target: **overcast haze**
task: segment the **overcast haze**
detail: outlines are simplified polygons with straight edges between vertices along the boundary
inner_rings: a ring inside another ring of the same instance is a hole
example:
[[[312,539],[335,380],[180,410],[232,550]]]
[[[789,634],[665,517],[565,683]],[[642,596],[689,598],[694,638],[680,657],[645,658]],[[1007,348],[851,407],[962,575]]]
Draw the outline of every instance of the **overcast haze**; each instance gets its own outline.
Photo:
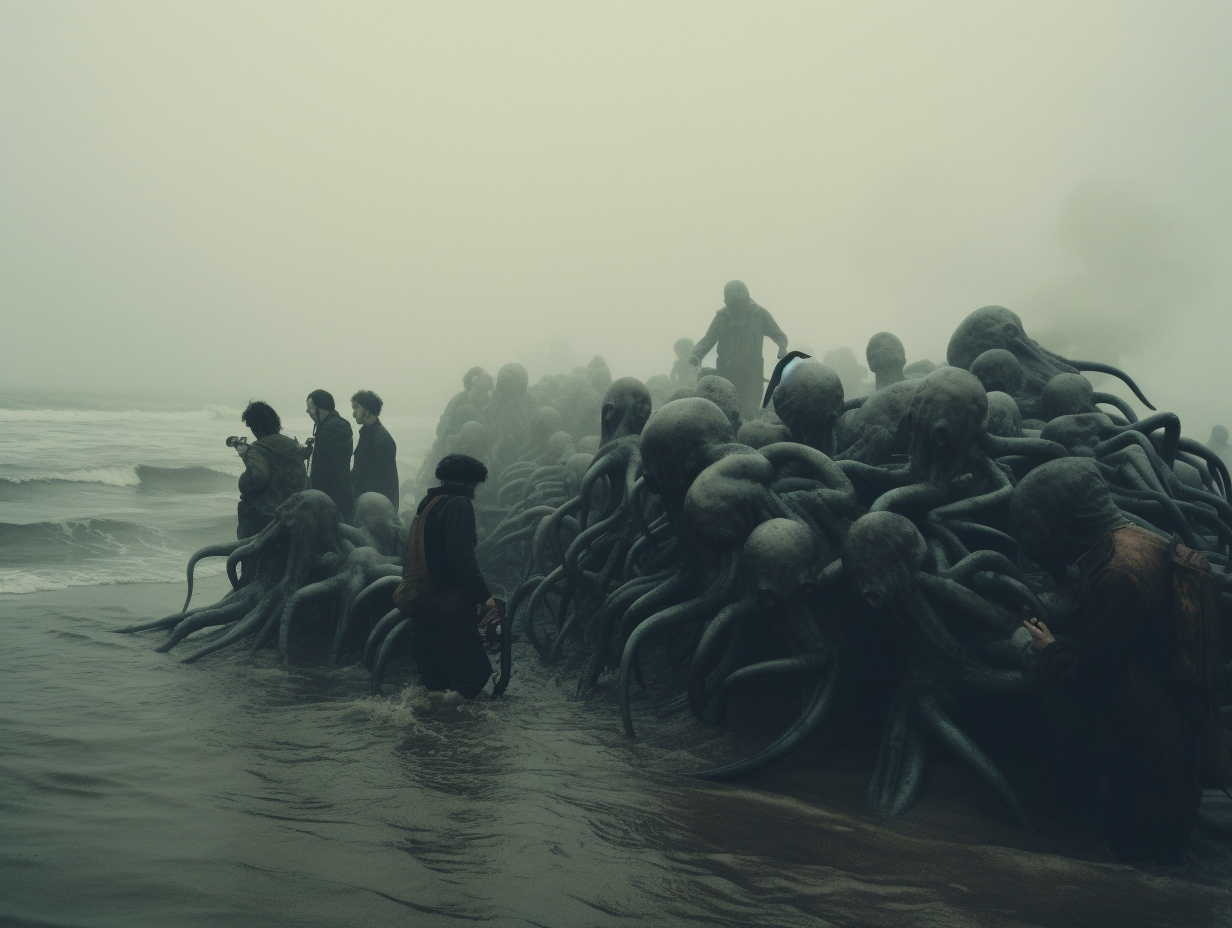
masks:
[[[423,412],[437,412],[468,365],[524,360],[537,380],[550,339],[564,336],[580,362],[601,352],[616,375],[666,373],[674,338],[702,336],[729,278],[742,278],[796,344],[820,352],[848,344],[861,356],[869,335],[888,328],[904,339],[909,359],[942,360],[950,331],[973,308],[996,302],[1020,312],[1028,332],[1059,351],[1124,363],[1159,407],[1178,410],[1196,438],[1225,413],[1224,362],[1229,348],[1232,128],[1232,5],[1225,3],[596,4],[18,3],[0,3],[0,387],[216,396],[239,406],[250,396],[298,397],[321,385],[344,397],[365,386]]]

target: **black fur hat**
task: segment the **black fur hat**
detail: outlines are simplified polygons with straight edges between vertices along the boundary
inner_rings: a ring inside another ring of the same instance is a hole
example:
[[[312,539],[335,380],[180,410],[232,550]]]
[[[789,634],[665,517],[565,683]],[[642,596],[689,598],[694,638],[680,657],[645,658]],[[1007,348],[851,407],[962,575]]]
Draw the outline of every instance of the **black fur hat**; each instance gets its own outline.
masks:
[[[457,484],[477,484],[486,481],[488,474],[486,466],[480,461],[467,455],[459,454],[449,454],[443,458],[437,466],[435,472],[435,477],[444,483]]]

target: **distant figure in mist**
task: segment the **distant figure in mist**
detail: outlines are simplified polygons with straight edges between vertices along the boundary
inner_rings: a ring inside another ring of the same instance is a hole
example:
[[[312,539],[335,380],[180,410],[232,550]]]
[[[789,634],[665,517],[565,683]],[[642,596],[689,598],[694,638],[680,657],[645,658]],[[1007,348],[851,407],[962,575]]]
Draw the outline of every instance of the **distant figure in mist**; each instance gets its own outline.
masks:
[[[703,338],[696,344],[689,358],[690,365],[699,366],[709,351],[717,345],[716,373],[735,385],[745,419],[751,419],[760,411],[764,379],[763,373],[762,340],[768,336],[778,347],[777,358],[782,358],[787,351],[788,339],[767,310],[753,301],[746,285],[742,281],[734,280],[726,284],[724,291],[724,306],[716,312],[714,319]]]
[[[680,338],[675,341],[673,347],[676,358],[670,372],[669,379],[672,387],[692,386],[697,378],[697,368],[690,362],[690,356],[695,346],[694,340],[687,338]]]
[[[476,366],[466,371],[463,377],[463,391],[453,396],[448,403],[438,423],[436,437],[442,438],[457,430],[454,426],[453,419],[455,413],[461,406],[469,407],[480,413],[485,412],[491,401],[494,379],[482,367]]]
[[[273,520],[277,508],[290,496],[307,488],[303,459],[303,450],[293,438],[281,434],[281,421],[275,410],[264,401],[251,401],[240,417],[252,432],[256,440],[253,444],[240,443],[236,449],[246,467],[238,482],[239,492],[237,538],[243,539],[257,534]]]
[[[1213,451],[1226,461],[1232,461],[1232,447],[1229,446],[1229,431],[1224,425],[1217,425],[1212,428],[1211,435],[1207,443],[1207,447]]]
[[[359,427],[359,438],[355,448],[350,476],[352,495],[355,500],[365,492],[379,492],[390,500],[396,511],[399,507],[399,484],[396,460],[396,443],[379,419],[384,401],[371,390],[360,390],[353,395],[351,402],[353,416]]]
[[[325,492],[335,503],[343,521],[349,523],[352,517],[353,499],[350,476],[350,464],[353,448],[353,434],[350,424],[336,411],[334,398],[328,391],[318,389],[309,394],[306,401],[306,412],[314,423],[314,442],[309,461],[309,484],[311,488]]]

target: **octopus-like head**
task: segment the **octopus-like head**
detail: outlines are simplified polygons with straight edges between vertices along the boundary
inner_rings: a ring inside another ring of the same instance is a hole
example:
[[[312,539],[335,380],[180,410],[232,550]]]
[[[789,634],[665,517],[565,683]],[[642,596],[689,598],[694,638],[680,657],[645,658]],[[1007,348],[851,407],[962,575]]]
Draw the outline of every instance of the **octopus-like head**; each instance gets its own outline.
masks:
[[[1015,355],[1010,351],[1000,348],[994,348],[983,352],[971,363],[970,370],[981,382],[987,392],[1001,392],[1014,395],[1021,389],[1023,378],[1022,366]]]
[[[1095,412],[1092,384],[1081,374],[1062,373],[1055,376],[1045,386],[1041,397],[1044,421],[1049,421],[1060,416],[1076,415]]]
[[[399,548],[401,526],[395,506],[384,494],[376,492],[362,493],[356,500],[353,511],[352,522],[355,527],[367,532],[377,544],[377,548],[382,555],[404,554]]]
[[[903,369],[907,363],[904,346],[898,337],[888,332],[878,332],[871,337],[866,348],[866,359],[869,369],[876,375],[878,388],[904,379]]]
[[[835,454],[834,428],[843,411],[844,397],[843,386],[838,374],[830,368],[814,360],[803,360],[788,366],[773,396],[775,412],[790,430],[794,441],[807,445],[830,456]]]
[[[742,409],[739,397],[733,384],[726,378],[716,375],[709,375],[698,379],[694,389],[694,396],[707,399],[714,403],[728,416],[734,432],[738,432],[742,424]]]
[[[580,452],[572,455],[567,459],[564,466],[563,485],[565,496],[570,499],[579,495],[583,478],[594,459],[594,454]]]
[[[612,382],[604,394],[600,413],[601,423],[601,444],[630,435],[640,435],[651,413],[652,403],[650,392],[645,384],[635,378],[625,377]]]
[[[662,498],[669,509],[683,506],[684,497],[695,478],[717,458],[719,446],[733,442],[734,436],[730,421],[716,405],[708,400],[692,397],[667,403],[650,416],[642,432],[641,448],[644,474],[648,487]]]
[[[867,513],[852,524],[844,541],[842,559],[845,576],[853,591],[874,608],[879,608],[898,599],[910,581],[912,574],[921,567],[927,552],[927,544],[916,526],[904,516],[888,511]]]
[[[910,411],[911,433],[909,454],[912,471],[917,478],[945,485],[963,473],[969,455],[985,431],[988,412],[987,394],[979,380],[968,371],[954,367],[940,368],[923,379],[914,397]]]
[[[742,424],[737,434],[737,441],[755,449],[782,442],[791,441],[791,432],[783,422],[775,415],[763,415]]]
[[[765,517],[769,493],[769,485],[774,479],[773,467],[765,457],[748,448],[745,453],[732,452],[704,469],[692,482],[685,497],[684,514],[686,529],[700,543],[711,548],[724,548],[741,543]]]
[[[529,383],[529,375],[525,367],[517,363],[508,363],[500,368],[497,373],[495,391],[498,397],[507,401],[515,400],[526,394]]]
[[[766,521],[754,528],[745,541],[742,550],[741,563],[759,597],[764,600],[775,599],[782,601],[798,594],[814,580],[819,564],[813,534],[807,527],[789,519],[778,518]]]
[[[562,417],[559,411],[554,407],[545,405],[540,407],[531,423],[530,430],[531,438],[535,446],[543,447],[552,435],[560,431],[562,426]]]
[[[998,437],[1014,438],[1022,436],[1022,416],[1014,398],[1007,393],[995,391],[987,393],[988,411],[987,430],[989,434]]]
[[[1072,415],[1059,416],[1049,421],[1042,431],[1040,437],[1046,440],[1055,442],[1065,447],[1071,456],[1082,457],[1094,457],[1094,449],[1103,440],[1103,436],[1114,427],[1111,421],[1105,414],[1096,412]]]
[[[544,463],[554,463],[563,461],[574,454],[574,445],[572,435],[566,431],[560,430],[553,433],[549,438],[546,445],[546,451],[543,457]]]

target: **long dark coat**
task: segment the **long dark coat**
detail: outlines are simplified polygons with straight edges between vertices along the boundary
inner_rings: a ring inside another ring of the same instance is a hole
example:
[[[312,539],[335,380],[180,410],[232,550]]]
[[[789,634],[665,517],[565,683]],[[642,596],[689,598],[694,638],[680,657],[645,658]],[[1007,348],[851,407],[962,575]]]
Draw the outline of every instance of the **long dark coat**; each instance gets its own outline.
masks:
[[[360,427],[359,440],[354,451],[354,460],[350,477],[354,499],[367,492],[377,492],[389,498],[395,509],[399,509],[399,482],[396,461],[396,444],[388,431],[379,420]]]
[[[309,487],[326,493],[334,501],[344,522],[349,522],[352,516],[353,500],[349,470],[353,446],[352,429],[350,423],[335,410],[331,410],[325,418],[314,427],[314,436],[316,441],[310,462]]]

